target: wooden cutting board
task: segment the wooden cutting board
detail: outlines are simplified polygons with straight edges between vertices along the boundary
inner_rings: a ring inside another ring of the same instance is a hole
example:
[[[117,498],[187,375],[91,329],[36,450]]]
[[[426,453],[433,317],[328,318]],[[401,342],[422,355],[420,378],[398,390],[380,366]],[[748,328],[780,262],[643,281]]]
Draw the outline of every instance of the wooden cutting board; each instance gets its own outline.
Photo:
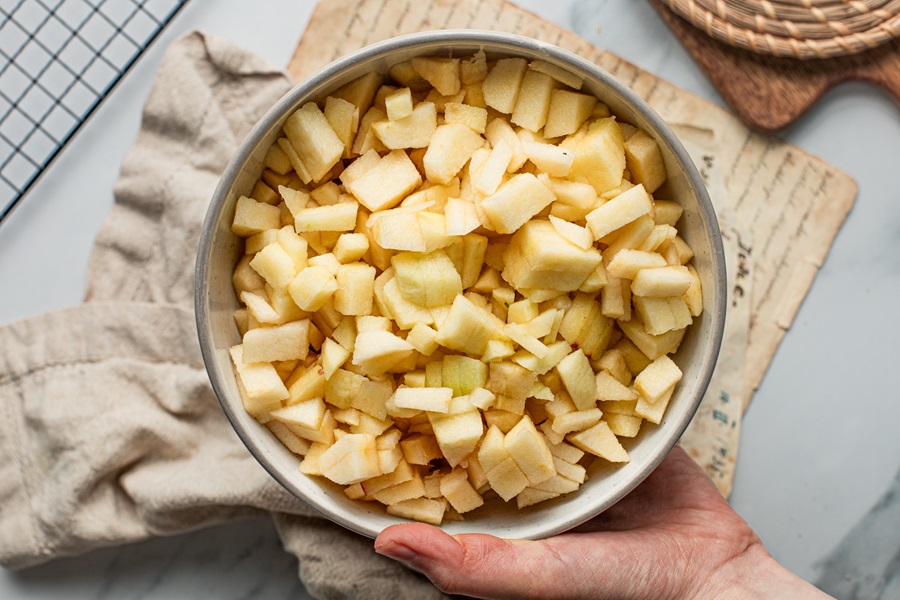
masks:
[[[793,123],[815,103],[826,91],[843,82],[853,80],[867,81],[886,89],[900,104],[900,38],[871,50],[849,56],[814,60],[803,60],[760,55],[719,42],[677,15],[658,0],[650,0],[670,28],[701,67],[732,109],[749,126],[764,133],[773,133]]]

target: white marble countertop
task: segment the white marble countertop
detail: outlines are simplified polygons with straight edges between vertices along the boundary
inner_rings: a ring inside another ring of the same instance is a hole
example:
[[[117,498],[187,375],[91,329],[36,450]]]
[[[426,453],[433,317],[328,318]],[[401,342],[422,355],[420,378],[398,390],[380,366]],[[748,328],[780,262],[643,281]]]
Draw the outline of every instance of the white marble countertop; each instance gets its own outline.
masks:
[[[851,567],[822,563],[889,489],[900,467],[899,404],[900,372],[895,363],[900,353],[900,194],[900,110],[883,91],[861,83],[849,83],[831,92],[781,137],[826,160],[853,176],[860,185],[860,194],[791,330],[786,336],[746,416],[732,504],[753,527],[776,558],[803,577],[815,582]],[[286,64],[315,5],[309,0],[260,0],[251,4],[240,0],[191,1],[0,229],[0,323],[81,302],[92,238],[113,202],[112,189],[121,159],[137,134],[141,108],[166,45],[183,32],[197,27],[232,38],[277,64]],[[0,598],[307,598],[297,579],[295,560],[284,552],[269,520],[254,519],[170,538],[99,551],[17,573],[0,570]],[[723,104],[717,93],[647,2],[589,0],[521,0],[517,3],[698,95]],[[900,536],[900,508],[888,502],[888,520],[875,527],[884,552],[896,562]],[[853,598],[900,597],[898,573],[882,595],[860,592]],[[856,552],[845,543],[850,559]]]

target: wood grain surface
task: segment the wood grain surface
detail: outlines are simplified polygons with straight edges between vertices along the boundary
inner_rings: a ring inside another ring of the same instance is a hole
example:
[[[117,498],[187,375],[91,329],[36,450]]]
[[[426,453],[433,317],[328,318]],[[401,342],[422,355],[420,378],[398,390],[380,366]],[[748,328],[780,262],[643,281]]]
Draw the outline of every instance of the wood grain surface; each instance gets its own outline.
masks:
[[[650,0],[670,28],[701,67],[727,103],[748,126],[765,133],[774,133],[793,123],[815,103],[826,91],[843,82],[853,80],[867,81],[882,87],[900,103],[900,38],[870,51],[842,57],[813,60],[804,60],[763,56],[729,46],[713,39],[674,13],[658,0]]]

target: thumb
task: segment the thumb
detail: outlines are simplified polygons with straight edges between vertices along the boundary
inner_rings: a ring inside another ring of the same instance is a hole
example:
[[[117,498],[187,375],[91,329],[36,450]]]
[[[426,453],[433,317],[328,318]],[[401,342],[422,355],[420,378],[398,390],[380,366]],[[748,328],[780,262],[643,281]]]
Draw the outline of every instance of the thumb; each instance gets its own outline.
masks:
[[[533,541],[504,539],[484,534],[466,534],[453,537],[435,527],[419,523],[389,526],[375,540],[375,552],[399,561],[425,575],[441,590],[450,594],[460,594],[480,598],[503,599],[597,597],[598,589],[591,584],[596,578],[598,553],[596,547],[591,550],[570,548],[563,552],[553,540]]]

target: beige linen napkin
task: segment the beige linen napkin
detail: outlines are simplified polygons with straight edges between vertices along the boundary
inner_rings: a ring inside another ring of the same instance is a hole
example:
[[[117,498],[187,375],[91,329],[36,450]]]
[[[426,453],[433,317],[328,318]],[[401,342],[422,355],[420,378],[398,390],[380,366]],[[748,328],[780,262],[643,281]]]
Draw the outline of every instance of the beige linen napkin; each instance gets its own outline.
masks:
[[[359,599],[445,598],[427,580],[372,552],[372,542],[325,521],[279,486],[254,460],[229,425],[208,382],[199,351],[192,308],[194,263],[201,224],[217,180],[239,143],[259,117],[292,86],[287,74],[224,39],[193,32],[174,43],[167,53],[145,107],[140,135],[124,160],[113,209],[100,230],[92,256],[85,304],[0,327],[0,563],[9,568],[22,568],[96,548],[177,533],[247,515],[271,511],[286,550],[298,557],[300,577],[313,597]]]

